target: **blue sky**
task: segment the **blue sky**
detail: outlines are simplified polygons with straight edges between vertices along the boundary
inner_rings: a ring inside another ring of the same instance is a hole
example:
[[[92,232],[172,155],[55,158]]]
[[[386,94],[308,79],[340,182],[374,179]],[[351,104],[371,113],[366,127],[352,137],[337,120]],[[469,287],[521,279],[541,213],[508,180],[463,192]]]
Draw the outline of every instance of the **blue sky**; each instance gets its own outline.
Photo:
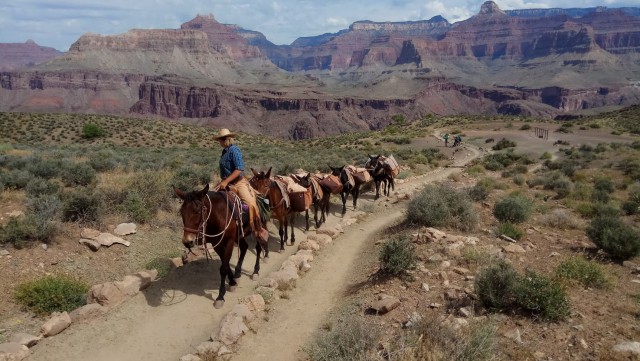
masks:
[[[52,47],[64,51],[83,34],[88,32],[109,35],[123,33],[133,28],[152,29],[175,29],[198,14],[213,14],[219,22],[239,25],[247,29],[259,31],[275,44],[288,44],[300,36],[311,36],[345,29],[356,20],[389,21],[410,21],[427,19],[440,14],[451,22],[463,20],[477,13],[484,0],[296,0],[113,0],[105,1],[83,0],[7,0],[0,3],[0,43],[21,43],[31,39],[40,45]],[[503,9],[544,8],[557,7],[561,8],[603,6],[611,7],[640,6],[640,0],[496,0],[497,4]]]

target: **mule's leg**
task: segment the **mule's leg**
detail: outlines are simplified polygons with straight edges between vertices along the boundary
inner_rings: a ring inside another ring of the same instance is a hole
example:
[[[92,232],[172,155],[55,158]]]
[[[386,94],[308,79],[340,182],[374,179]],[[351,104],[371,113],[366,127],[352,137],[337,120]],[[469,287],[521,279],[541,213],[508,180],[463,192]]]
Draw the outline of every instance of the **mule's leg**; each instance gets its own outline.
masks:
[[[346,214],[346,204],[349,192],[348,189],[347,191],[343,191],[341,194],[342,206],[343,204],[342,213],[343,215]]]
[[[376,194],[375,195],[374,200],[377,200],[380,196],[380,189],[381,181],[375,181]],[[383,191],[384,193],[384,189],[383,187]]]
[[[320,200],[315,202],[314,201],[313,207],[314,205],[314,220],[316,229],[319,228],[320,225],[318,217],[318,211],[321,206],[319,203],[322,201]]]
[[[243,238],[239,241],[239,245],[240,253],[239,258],[235,268],[234,277],[236,279],[241,277],[242,267],[243,262],[248,248],[248,245],[245,238]]]
[[[289,214],[289,220],[291,227],[291,245],[294,245],[295,241],[295,237],[294,228],[297,215],[297,213],[293,212]]]
[[[309,209],[305,210],[306,227],[305,231],[308,231],[309,229],[309,210],[307,210]]]
[[[355,187],[352,193],[353,201],[353,209],[356,210],[357,206],[357,201],[359,194],[359,187]]]
[[[232,281],[234,286],[237,284],[233,278],[230,266],[229,265],[229,260],[231,256],[230,252],[228,252],[228,248],[231,248],[231,252],[233,250],[233,242],[230,247],[217,246],[215,250],[222,262],[219,270],[220,276],[220,282],[219,293],[214,303],[214,308],[219,309],[223,307],[225,302],[224,297],[226,292],[225,279],[229,276],[230,282],[230,286]]]
[[[261,240],[259,242],[258,237],[254,237],[256,238],[256,260],[253,273],[251,277],[252,280],[257,280],[259,276],[260,266],[260,257],[262,250]]]
[[[284,249],[284,244],[286,240],[286,230],[287,226],[285,223],[286,215],[284,218],[280,218],[279,221],[279,225],[280,245],[280,251],[281,253]]]

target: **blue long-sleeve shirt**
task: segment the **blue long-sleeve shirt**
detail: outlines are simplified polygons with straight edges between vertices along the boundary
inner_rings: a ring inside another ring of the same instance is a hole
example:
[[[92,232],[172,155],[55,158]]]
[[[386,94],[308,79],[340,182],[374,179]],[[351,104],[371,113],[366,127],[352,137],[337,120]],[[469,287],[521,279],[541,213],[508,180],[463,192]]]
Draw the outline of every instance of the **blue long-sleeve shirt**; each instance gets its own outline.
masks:
[[[220,175],[221,179],[225,179],[230,176],[233,171],[238,170],[244,171],[245,169],[241,150],[237,145],[233,144],[223,149],[219,164],[220,170]]]

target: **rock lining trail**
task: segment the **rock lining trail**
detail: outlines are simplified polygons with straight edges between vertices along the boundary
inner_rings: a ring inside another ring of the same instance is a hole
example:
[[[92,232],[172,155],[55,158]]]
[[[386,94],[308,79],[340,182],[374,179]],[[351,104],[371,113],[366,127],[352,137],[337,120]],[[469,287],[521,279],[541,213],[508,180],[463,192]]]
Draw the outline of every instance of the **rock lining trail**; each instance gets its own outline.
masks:
[[[250,252],[245,260],[243,270],[236,292],[227,294],[225,307],[217,311],[213,305],[219,278],[219,260],[192,262],[171,272],[167,277],[101,317],[84,323],[75,324],[57,336],[42,340],[31,349],[32,353],[26,360],[33,361],[86,361],[138,361],[177,360],[184,355],[195,352],[195,347],[210,338],[224,316],[240,298],[253,294],[257,283],[250,280],[255,255]],[[369,214],[365,220],[345,228],[345,233],[334,240],[333,244],[323,248],[312,264],[312,269],[299,280],[296,288],[290,291],[287,306],[271,310],[268,315],[269,321],[256,320],[255,333],[251,332],[239,340],[233,360],[294,360],[300,357],[299,349],[307,343],[311,335],[321,324],[324,316],[335,303],[334,298],[342,292],[349,279],[349,267],[378,232],[402,218],[404,203],[391,205],[386,211]],[[295,246],[287,246],[284,253],[275,252],[279,246],[272,240],[268,263],[262,263],[261,278],[278,270],[282,262],[297,251],[297,244],[305,239],[303,232],[297,229],[298,239]],[[461,169],[442,168],[398,185],[397,191],[408,193],[429,182],[444,179]],[[480,155],[476,149],[470,147],[456,158],[456,165],[463,165]],[[339,207],[334,201],[327,224],[336,225],[341,218],[336,216]],[[360,208],[370,201],[368,193],[359,203]],[[271,228],[272,237],[278,232]],[[352,211],[349,206],[346,218]],[[250,240],[250,250],[254,249]]]

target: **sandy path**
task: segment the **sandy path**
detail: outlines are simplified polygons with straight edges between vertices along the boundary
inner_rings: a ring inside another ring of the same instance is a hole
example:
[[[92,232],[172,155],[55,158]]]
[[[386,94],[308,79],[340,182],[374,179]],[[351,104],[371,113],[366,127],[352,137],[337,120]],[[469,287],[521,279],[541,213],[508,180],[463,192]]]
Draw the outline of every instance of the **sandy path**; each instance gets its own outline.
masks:
[[[298,281],[297,287],[289,293],[289,301],[280,303],[279,307],[270,310],[267,321],[257,319],[258,324],[253,326],[257,332],[246,335],[241,339],[231,361],[261,361],[273,360],[284,361],[301,359],[304,355],[300,348],[309,343],[311,337],[322,325],[327,314],[346,289],[350,282],[349,276],[352,266],[364,249],[379,239],[377,235],[387,227],[400,221],[403,217],[406,203],[400,203],[382,212],[370,214],[364,222],[360,222],[350,227],[328,247],[323,248],[313,262],[311,271]],[[460,171],[460,169],[441,169],[416,180],[399,185],[396,189],[408,194],[427,183],[445,179],[451,174]],[[454,165],[461,166],[479,155],[478,151],[470,149],[458,157]],[[363,199],[358,205],[373,201],[370,199]],[[338,223],[335,218],[328,221],[330,223]]]
[[[253,293],[256,284],[247,277],[253,269],[254,255],[249,252],[244,263],[244,274],[235,293],[227,293],[225,308],[214,310],[212,300],[217,294],[219,260],[192,262],[173,272],[165,279],[154,283],[149,289],[111,311],[105,316],[87,323],[76,324],[53,338],[43,340],[32,349],[32,354],[27,360],[137,361],[178,360],[181,356],[193,352],[196,346],[208,339],[226,313],[239,298]],[[268,328],[257,333],[246,335],[241,341],[233,360],[294,360],[299,347],[305,344],[312,332],[320,326],[324,315],[334,303],[332,299],[347,285],[350,264],[381,229],[401,219],[403,206],[395,205],[387,211],[370,214],[366,221],[350,226],[343,235],[336,240],[333,246],[325,248],[312,264],[312,268],[291,292],[288,308],[270,311]],[[269,264],[262,264],[261,275],[277,270],[285,259],[296,251],[298,247],[287,247],[285,253],[274,252],[279,246],[272,240]],[[398,185],[397,189],[407,192],[427,182],[445,178],[460,169],[438,169],[424,177]],[[475,149],[458,153],[457,164],[462,164],[478,155]],[[371,202],[372,194],[362,196],[359,205]],[[341,219],[333,213],[327,223],[334,224]],[[304,234],[297,229],[298,241],[304,240]],[[332,210],[339,208],[334,202]],[[278,233],[272,228],[271,235]]]

